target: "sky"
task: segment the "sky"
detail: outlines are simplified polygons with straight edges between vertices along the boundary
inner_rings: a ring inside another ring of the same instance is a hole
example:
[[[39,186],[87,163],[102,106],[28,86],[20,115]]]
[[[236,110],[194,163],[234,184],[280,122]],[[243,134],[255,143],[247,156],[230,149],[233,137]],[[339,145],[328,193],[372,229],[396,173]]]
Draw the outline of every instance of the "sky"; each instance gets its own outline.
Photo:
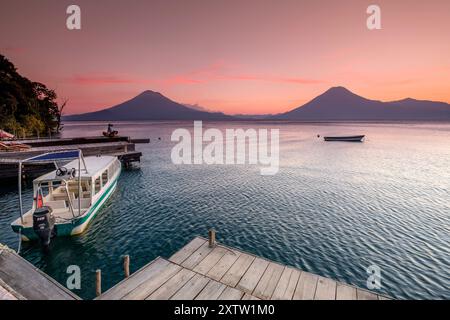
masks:
[[[20,73],[34,81],[38,81],[57,91],[60,101],[67,100],[66,114],[89,112],[112,106],[131,98],[145,90],[157,91],[177,102],[189,104],[197,104],[211,111],[220,111],[230,114],[259,114],[284,112],[300,106],[333,86],[344,86],[354,92],[367,98],[385,101],[398,100],[408,97],[419,99],[450,102],[450,0],[370,0],[213,0],[70,0],[0,0],[0,52],[16,65]],[[66,26],[66,9],[71,3],[81,7],[81,30],[68,30]],[[369,16],[366,11],[370,4],[377,4],[381,10],[381,30],[369,30],[365,22]]]

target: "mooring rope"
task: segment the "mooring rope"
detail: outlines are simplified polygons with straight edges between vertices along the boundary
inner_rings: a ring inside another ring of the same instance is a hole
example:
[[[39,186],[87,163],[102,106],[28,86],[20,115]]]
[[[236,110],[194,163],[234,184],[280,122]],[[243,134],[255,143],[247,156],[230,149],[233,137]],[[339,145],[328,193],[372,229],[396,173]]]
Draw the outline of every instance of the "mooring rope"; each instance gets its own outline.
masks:
[[[19,236],[19,243],[18,247],[17,254],[20,254],[21,248],[21,244],[22,240],[21,231],[23,229],[19,228],[19,234],[18,232]]]

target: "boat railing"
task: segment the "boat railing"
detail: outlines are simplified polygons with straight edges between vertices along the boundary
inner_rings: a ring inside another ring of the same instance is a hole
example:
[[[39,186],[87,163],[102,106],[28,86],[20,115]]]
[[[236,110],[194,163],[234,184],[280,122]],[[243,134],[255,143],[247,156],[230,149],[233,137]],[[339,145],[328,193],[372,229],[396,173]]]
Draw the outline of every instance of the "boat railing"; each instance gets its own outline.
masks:
[[[66,180],[62,180],[64,181],[64,188],[66,192],[68,199],[69,208],[71,211],[72,215],[75,219],[76,216],[75,215],[73,206],[71,197],[69,191],[68,184]]]
[[[88,172],[84,158],[81,149],[75,150],[65,150],[45,153],[22,160],[19,161],[18,180],[19,206],[21,223],[24,224],[23,213],[22,190],[22,165],[25,163],[54,163],[58,170],[57,161],[66,161],[71,160],[78,159],[78,180],[79,191],[81,188],[81,163],[83,163],[84,169],[87,174]],[[67,196],[68,196],[69,207],[71,211],[74,218],[76,217],[74,211],[72,204],[71,198],[68,191],[68,188],[66,187]],[[79,195],[79,199],[78,210],[79,212],[78,217],[81,216],[81,206],[80,202],[81,200]],[[67,185],[66,180],[65,183]]]

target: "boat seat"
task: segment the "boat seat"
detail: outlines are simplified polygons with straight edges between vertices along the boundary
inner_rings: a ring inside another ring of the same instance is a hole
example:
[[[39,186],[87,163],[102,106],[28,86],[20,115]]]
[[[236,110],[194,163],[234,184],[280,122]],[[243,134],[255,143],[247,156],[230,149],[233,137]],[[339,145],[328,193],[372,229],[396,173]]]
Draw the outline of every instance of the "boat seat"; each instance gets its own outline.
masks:
[[[82,198],[90,198],[91,196],[91,192],[89,191],[84,191],[82,194]]]
[[[78,186],[77,188],[73,187],[69,187],[68,189],[69,193],[74,193],[78,192]]]
[[[53,209],[65,209],[67,208],[66,203],[64,200],[57,200],[55,201],[48,201],[44,202],[44,205],[47,206],[51,207]]]
[[[67,194],[65,191],[64,193],[58,194],[54,194],[52,195],[53,199],[53,200],[57,201],[55,200],[66,200],[67,202],[68,198]],[[68,194],[70,195],[70,199],[75,199],[75,193],[71,192]]]
[[[88,181],[83,181],[85,182],[82,182],[83,191],[90,191],[90,185]]]
[[[90,205],[90,199],[86,199],[82,198],[80,200],[81,204],[81,208],[88,208]],[[73,203],[73,205],[74,209],[78,209],[78,200],[75,200]]]
[[[77,193],[78,191],[78,183],[72,183],[70,184],[69,185],[69,191],[72,192]],[[88,182],[83,182],[82,180],[81,185],[81,189],[83,192],[91,190],[90,189]]]
[[[67,198],[68,198],[66,193],[59,193],[57,194],[53,193],[52,196],[53,200],[56,201],[63,200],[67,200]]]

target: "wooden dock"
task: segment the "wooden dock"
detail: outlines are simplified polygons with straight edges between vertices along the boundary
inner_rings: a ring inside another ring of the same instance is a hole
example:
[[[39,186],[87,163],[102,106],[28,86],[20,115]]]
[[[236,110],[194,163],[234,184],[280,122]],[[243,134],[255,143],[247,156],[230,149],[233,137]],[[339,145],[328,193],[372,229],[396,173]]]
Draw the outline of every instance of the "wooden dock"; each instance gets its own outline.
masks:
[[[69,290],[65,288],[56,281],[44,273],[10,249],[0,244],[0,300],[79,300],[80,298]]]
[[[20,142],[28,145],[32,148],[23,151],[9,152],[0,152],[0,180],[17,180],[18,168],[19,161],[44,153],[49,152],[78,149],[82,150],[84,156],[107,155],[113,155],[118,157],[125,167],[129,167],[134,162],[139,162],[143,153],[135,150],[135,143],[149,143],[149,139],[134,139],[119,136],[114,138],[98,137],[81,137],[75,138],[53,139],[20,140]],[[26,178],[35,178],[54,169],[54,163],[42,164],[37,164],[27,163],[23,165],[22,173]]]
[[[197,237],[168,259],[159,257],[96,298],[103,300],[116,300],[120,299],[133,300],[259,300],[383,300],[390,298],[372,292],[271,261],[224,245],[214,244],[215,240],[209,240],[201,237]]]
[[[16,141],[20,143],[25,144],[33,148],[38,147],[64,146],[84,144],[104,143],[119,142],[131,142],[131,138],[124,136],[109,137],[99,136],[89,136],[87,137],[59,138],[50,138],[28,139],[20,139]],[[4,141],[4,143],[8,144],[8,141]]]

